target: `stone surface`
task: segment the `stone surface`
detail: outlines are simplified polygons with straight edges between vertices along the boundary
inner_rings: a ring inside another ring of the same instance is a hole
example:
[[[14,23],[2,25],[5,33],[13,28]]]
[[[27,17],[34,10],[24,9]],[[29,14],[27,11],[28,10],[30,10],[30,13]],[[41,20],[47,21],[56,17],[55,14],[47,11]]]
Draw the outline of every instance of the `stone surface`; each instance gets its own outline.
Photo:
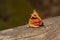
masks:
[[[27,27],[28,25],[29,24],[22,26],[21,26],[14,28],[1,31],[0,32],[0,40],[60,40],[60,16],[55,17],[46,19],[43,20],[44,26],[39,28],[31,28]]]

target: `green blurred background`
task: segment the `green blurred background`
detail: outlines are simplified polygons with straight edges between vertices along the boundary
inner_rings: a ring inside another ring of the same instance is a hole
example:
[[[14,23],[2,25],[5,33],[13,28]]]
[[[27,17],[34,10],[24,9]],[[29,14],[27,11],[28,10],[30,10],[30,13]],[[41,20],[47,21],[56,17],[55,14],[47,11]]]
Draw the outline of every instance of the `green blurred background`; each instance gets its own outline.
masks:
[[[10,28],[16,27],[27,24],[29,18],[31,13],[32,13],[33,10],[36,10],[38,12],[42,19],[47,18],[54,16],[56,16],[60,15],[60,0],[0,0],[0,30],[2,30]],[[53,9],[53,10],[52,11],[52,9]]]
[[[5,29],[19,26],[27,24],[28,20],[28,18],[31,16],[29,16],[32,12],[33,8],[29,2],[26,1],[28,0],[1,0],[0,2],[2,3],[0,9],[1,9],[0,14],[0,30],[1,30]]]

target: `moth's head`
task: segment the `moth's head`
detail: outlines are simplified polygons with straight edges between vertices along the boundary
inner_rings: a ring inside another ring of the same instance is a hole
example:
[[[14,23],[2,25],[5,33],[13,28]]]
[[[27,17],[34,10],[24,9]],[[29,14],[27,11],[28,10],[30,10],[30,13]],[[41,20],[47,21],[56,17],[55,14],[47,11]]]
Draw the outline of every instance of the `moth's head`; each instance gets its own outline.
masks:
[[[36,14],[32,14],[31,18],[33,19],[37,19],[38,18]]]
[[[38,18],[38,13],[36,11],[32,11],[34,12],[31,14],[31,17],[37,18],[36,17]]]

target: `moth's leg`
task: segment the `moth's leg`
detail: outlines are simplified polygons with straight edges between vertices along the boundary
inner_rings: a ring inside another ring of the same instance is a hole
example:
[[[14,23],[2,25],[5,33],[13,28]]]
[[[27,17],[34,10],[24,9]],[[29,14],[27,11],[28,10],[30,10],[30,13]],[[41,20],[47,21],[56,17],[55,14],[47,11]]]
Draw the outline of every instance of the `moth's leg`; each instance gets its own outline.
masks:
[[[43,21],[41,25],[38,26],[44,26],[44,25]]]

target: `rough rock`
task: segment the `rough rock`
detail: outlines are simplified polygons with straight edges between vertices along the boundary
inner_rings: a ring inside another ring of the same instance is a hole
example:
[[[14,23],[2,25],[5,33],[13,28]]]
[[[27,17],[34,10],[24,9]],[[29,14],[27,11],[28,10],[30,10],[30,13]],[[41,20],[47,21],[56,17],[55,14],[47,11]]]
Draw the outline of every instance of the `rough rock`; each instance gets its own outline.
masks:
[[[43,26],[39,28],[31,28],[27,27],[28,25],[21,26],[14,28],[8,29],[1,31],[0,32],[0,40],[60,40],[60,16],[56,16],[58,17],[54,17],[46,19],[43,20],[44,26]]]

